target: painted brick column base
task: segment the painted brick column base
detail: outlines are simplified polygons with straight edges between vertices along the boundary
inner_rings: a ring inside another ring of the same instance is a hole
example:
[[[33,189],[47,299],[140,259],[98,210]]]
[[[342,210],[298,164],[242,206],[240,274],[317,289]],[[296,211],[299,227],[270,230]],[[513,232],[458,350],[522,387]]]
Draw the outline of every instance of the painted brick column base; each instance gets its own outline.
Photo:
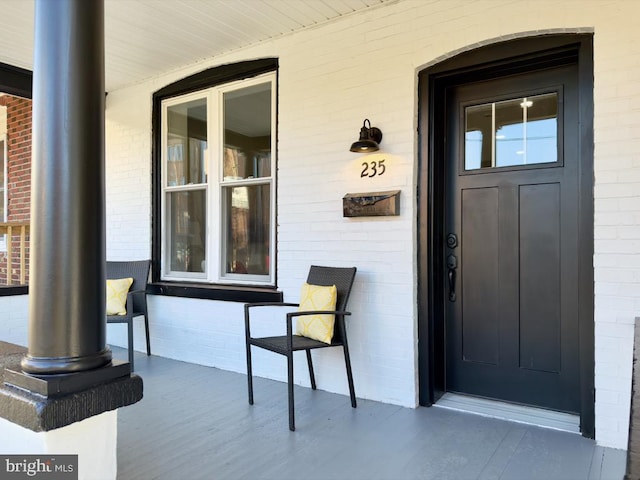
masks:
[[[128,364],[124,370],[117,365],[101,367],[127,373],[80,388],[60,389],[44,395],[11,384],[7,379],[13,380],[11,372],[20,371],[20,362],[27,351],[24,347],[0,341],[0,453],[5,455],[78,454],[79,479],[115,479],[117,470],[116,452],[117,442],[117,409],[135,403],[141,399],[143,394],[143,381],[138,375],[128,373]],[[96,378],[100,379],[100,373],[96,371]]]
[[[55,457],[57,455],[78,455],[78,480],[115,480],[117,476],[117,410],[104,413],[58,429],[45,432],[35,432],[4,419],[0,417],[0,452],[4,455],[38,455]],[[4,465],[0,465],[0,477],[4,471]]]
[[[640,478],[640,364],[638,363],[640,352],[640,317],[635,318],[634,343],[633,365],[632,382],[632,391],[629,434],[627,460],[627,468],[625,480],[631,480]]]

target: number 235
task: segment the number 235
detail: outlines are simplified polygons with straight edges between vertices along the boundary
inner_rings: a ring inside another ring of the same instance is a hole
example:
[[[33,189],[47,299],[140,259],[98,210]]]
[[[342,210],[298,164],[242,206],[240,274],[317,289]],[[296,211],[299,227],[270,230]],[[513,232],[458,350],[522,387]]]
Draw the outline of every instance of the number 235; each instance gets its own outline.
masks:
[[[373,177],[377,175],[381,175],[385,173],[386,169],[384,163],[384,159],[381,160],[368,162],[364,162],[360,165],[362,165],[361,177]]]

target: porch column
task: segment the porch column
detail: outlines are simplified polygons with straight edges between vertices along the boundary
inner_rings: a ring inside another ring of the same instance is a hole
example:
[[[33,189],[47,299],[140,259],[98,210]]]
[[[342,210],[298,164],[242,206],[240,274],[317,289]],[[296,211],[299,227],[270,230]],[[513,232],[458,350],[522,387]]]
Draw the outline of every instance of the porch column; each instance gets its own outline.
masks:
[[[28,352],[21,362],[23,372],[40,375],[79,372],[107,365],[111,360],[111,352],[106,345],[105,287],[104,122],[105,89],[104,84],[104,0],[36,0],[33,89],[33,135],[30,276]]]

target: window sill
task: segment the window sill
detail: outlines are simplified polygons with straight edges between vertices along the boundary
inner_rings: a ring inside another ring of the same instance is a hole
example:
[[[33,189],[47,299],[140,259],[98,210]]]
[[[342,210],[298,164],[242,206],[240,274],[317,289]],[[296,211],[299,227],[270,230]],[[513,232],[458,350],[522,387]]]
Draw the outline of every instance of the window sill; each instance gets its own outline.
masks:
[[[279,302],[283,301],[283,296],[282,292],[269,288],[218,285],[196,284],[161,282],[156,282],[148,284],[147,293],[152,295],[173,296],[187,298],[194,298],[210,300],[242,302]]]
[[[0,286],[0,297],[5,296],[25,295],[28,294],[28,285],[15,285],[13,286]]]

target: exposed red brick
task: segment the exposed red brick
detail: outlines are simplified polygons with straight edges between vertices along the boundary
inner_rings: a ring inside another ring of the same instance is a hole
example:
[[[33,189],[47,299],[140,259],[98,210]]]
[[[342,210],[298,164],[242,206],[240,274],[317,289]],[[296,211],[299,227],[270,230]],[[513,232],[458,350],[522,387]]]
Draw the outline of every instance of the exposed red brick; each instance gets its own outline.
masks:
[[[8,174],[7,183],[8,189],[7,222],[29,222],[30,210],[30,179],[31,165],[32,115],[31,100],[8,95],[0,96],[0,106],[7,106],[7,170]],[[7,271],[9,270],[14,283],[19,282],[20,258],[20,235],[13,235],[12,242],[13,252],[11,262],[11,266],[7,269],[7,253],[0,253],[0,285],[7,283]],[[25,247],[26,254],[25,263],[27,282],[28,280],[29,248],[28,235]]]

